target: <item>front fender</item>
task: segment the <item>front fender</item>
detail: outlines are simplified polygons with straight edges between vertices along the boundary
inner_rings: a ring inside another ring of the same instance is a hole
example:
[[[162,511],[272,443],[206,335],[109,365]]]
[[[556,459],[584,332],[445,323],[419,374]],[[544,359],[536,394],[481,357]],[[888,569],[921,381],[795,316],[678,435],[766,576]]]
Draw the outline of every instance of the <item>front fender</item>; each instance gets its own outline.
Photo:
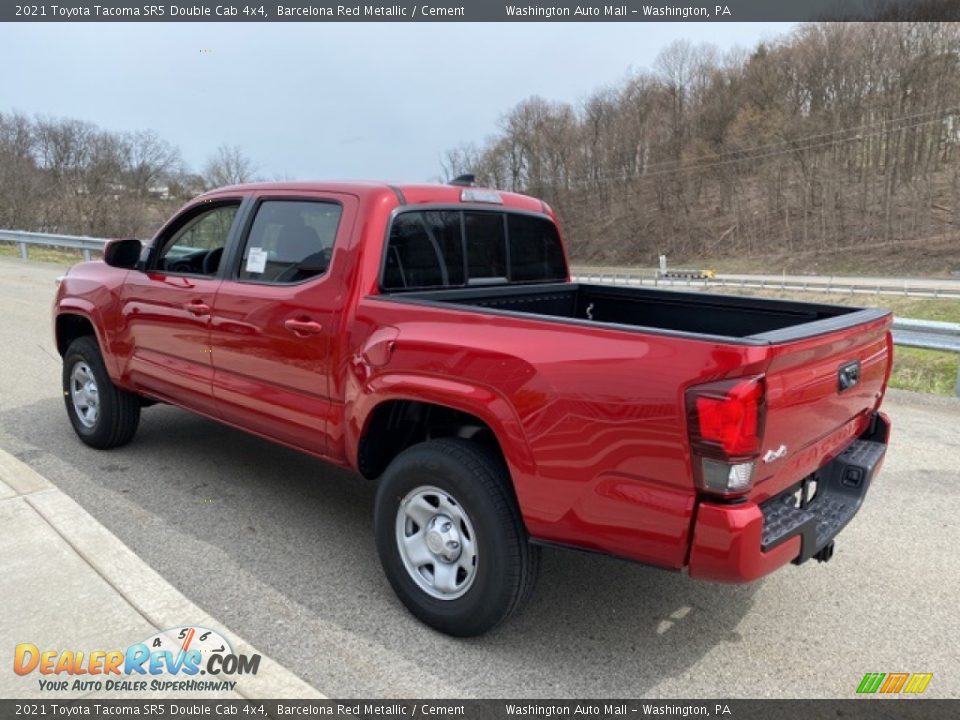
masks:
[[[61,317],[70,315],[81,317],[88,321],[92,327],[103,357],[106,368],[112,380],[116,381],[119,376],[115,354],[110,351],[108,339],[105,334],[98,309],[92,302],[84,298],[72,297],[64,297],[57,300],[54,309],[53,320],[55,345],[60,348],[60,340],[57,320]]]

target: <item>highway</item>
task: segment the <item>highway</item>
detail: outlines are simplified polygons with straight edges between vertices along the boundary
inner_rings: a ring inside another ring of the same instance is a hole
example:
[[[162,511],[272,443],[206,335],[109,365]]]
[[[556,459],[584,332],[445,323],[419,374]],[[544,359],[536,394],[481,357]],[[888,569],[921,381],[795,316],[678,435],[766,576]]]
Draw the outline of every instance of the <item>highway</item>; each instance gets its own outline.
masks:
[[[834,276],[816,275],[770,274],[743,274],[717,273],[717,278],[735,281],[761,281],[772,283],[784,281],[791,284],[804,283],[826,285],[832,283],[839,285],[846,284],[853,284],[862,286],[887,288],[897,290],[906,286],[919,288],[947,290],[953,292],[960,292],[960,279],[865,276],[852,276],[838,275]]]
[[[838,286],[853,285],[897,290],[906,287],[948,291],[952,293],[960,292],[960,278],[956,277],[933,278],[929,277],[858,276],[842,275],[753,274],[717,272],[715,278],[730,281],[800,284],[821,285],[834,284]],[[621,275],[626,274],[654,278],[657,274],[657,268],[648,267],[572,266],[573,273],[595,274],[600,273]],[[697,265],[683,266],[696,269]],[[669,268],[676,271],[680,268]]]
[[[371,532],[373,485],[321,462],[165,405],[146,409],[138,436],[130,446],[104,453],[89,449],[76,440],[63,410],[59,363],[50,332],[50,304],[59,267],[0,257],[0,368],[0,446],[21,458],[70,495],[196,604],[330,697],[852,697],[865,672],[933,672],[926,696],[960,696],[958,547],[960,539],[960,401],[894,391],[885,404],[894,421],[894,439],[884,468],[858,516],[840,536],[832,562],[789,567],[751,586],[726,586],[692,581],[686,576],[585,554],[549,550],[534,598],[523,614],[488,636],[465,641],[438,635],[412,619],[395,598],[381,572]]]

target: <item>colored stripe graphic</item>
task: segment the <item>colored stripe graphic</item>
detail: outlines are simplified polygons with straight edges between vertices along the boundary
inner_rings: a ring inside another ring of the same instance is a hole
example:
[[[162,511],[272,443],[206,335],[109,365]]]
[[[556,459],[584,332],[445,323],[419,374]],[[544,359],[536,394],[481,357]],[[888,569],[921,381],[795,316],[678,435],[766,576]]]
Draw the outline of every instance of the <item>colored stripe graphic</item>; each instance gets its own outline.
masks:
[[[933,673],[914,673],[903,690],[904,693],[923,693],[933,676]]]
[[[879,691],[881,693],[898,693],[906,682],[909,675],[909,673],[890,673],[881,687]]]
[[[905,693],[916,694],[923,693],[933,677],[933,673],[866,673],[855,691],[859,694],[871,694],[875,693],[890,694]]]
[[[885,673],[866,673],[856,691],[856,692],[866,694],[875,693],[879,687],[885,676]]]

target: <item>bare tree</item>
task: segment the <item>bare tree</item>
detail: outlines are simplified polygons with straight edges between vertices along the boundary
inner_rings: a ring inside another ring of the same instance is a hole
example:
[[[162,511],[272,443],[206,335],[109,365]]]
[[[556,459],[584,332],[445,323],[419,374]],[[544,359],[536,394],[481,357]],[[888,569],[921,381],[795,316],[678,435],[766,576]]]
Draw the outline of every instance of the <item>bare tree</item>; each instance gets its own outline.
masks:
[[[476,174],[480,170],[482,153],[475,144],[465,144],[447,151],[441,158],[441,181],[447,182],[460,175],[468,173]],[[481,178],[485,182],[490,182],[485,178]]]
[[[158,136],[153,130],[130,132],[126,137],[127,165],[126,172],[128,188],[140,197],[145,197],[166,177],[176,173],[180,169],[181,163],[180,153],[178,149]]]
[[[243,152],[240,146],[221,145],[207,162],[202,173],[207,188],[212,188],[249,182],[255,178],[256,166]]]
[[[35,159],[36,141],[30,120],[24,115],[16,113],[9,115],[0,114],[0,226],[8,228],[27,228],[32,225],[33,213],[42,177]]]
[[[526,99],[504,115],[496,134],[470,153],[470,163],[506,187],[544,196],[562,214],[575,260],[612,263],[653,262],[660,251],[680,257],[780,253],[784,261],[802,268],[820,253],[854,252],[875,245],[914,259],[911,247],[940,243],[946,269],[960,269],[960,255],[954,242],[960,171],[960,27],[954,23],[803,24],[781,39],[720,56],[713,47],[680,41],[663,49],[650,72],[633,73],[618,85],[597,90],[576,110],[538,98]],[[447,165],[465,157],[459,150],[446,158]]]

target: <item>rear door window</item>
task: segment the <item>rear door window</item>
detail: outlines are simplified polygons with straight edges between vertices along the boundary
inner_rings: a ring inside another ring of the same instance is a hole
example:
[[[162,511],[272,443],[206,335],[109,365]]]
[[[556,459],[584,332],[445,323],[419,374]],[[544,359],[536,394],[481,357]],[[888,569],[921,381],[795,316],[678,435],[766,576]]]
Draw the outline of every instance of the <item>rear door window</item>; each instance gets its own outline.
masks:
[[[260,203],[246,240],[238,276],[239,280],[280,284],[300,282],[325,273],[329,265],[342,211],[340,204],[331,202],[300,200],[266,200]]]

